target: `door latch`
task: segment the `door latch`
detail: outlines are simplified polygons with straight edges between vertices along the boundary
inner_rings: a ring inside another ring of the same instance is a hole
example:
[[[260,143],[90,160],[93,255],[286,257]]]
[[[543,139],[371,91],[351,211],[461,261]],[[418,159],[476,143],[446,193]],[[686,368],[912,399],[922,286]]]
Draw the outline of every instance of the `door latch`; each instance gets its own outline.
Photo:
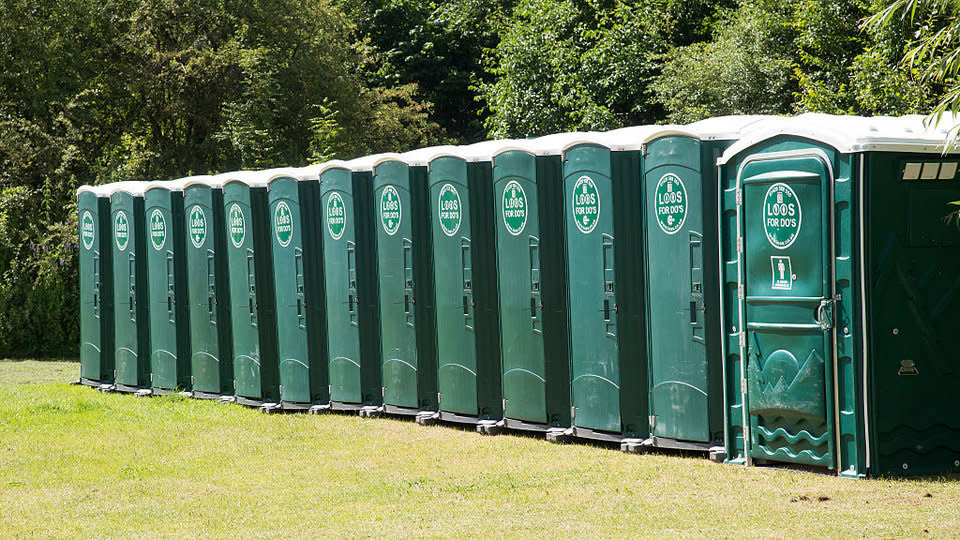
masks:
[[[833,313],[834,303],[834,299],[822,299],[817,310],[817,314],[816,318],[818,323],[823,331],[829,330],[834,327]]]

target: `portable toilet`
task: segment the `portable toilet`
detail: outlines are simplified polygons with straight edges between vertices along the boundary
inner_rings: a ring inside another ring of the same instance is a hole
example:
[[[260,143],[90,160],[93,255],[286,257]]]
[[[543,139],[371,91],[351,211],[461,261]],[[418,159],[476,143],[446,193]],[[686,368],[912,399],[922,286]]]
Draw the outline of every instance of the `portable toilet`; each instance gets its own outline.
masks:
[[[957,353],[960,343],[955,314],[960,305],[960,232],[952,221],[960,195],[959,152],[946,144],[958,119],[946,114],[934,128],[921,116],[871,118],[809,114],[773,121],[730,146],[720,158],[720,219],[723,339],[727,394],[727,461],[749,465],[756,460],[792,463],[832,470],[844,476],[930,474],[960,471],[960,364]]]
[[[326,304],[325,329],[330,408],[336,410],[378,410],[382,402],[379,314],[372,170],[378,155],[347,161],[331,161],[309,168],[312,177],[319,178],[319,194],[315,199],[320,206],[314,214],[323,221],[315,226],[322,241],[322,258],[324,267],[322,288]]]
[[[90,386],[110,388],[114,380],[114,342],[112,249],[113,241],[109,193],[109,185],[83,186],[77,190],[78,210],[79,257],[80,331],[80,383]]]
[[[643,215],[641,176],[643,141],[652,134],[668,130],[670,126],[639,126],[602,133],[571,134],[563,143],[564,206],[570,328],[570,390],[572,434],[577,437],[619,442],[631,449],[645,443],[649,432],[646,347],[647,339],[644,294]]]
[[[273,275],[276,303],[279,374],[281,389],[281,406],[286,409],[307,409],[315,411],[326,408],[329,398],[325,328],[326,308],[323,291],[324,267],[321,236],[319,185],[316,175],[307,174],[305,169],[277,169],[267,173],[269,207],[270,241],[273,260]]]
[[[438,417],[441,421],[485,425],[494,430],[502,417],[502,401],[500,377],[500,339],[491,151],[503,145],[504,141],[489,141],[473,145],[403,154],[410,166],[427,166],[427,180],[430,208],[431,250],[435,296],[431,301],[435,307],[437,350]]]
[[[493,168],[500,316],[502,385],[504,425],[510,429],[563,432],[570,428],[570,382],[565,251],[562,147],[572,134],[559,134],[532,140],[508,142],[493,151]]]
[[[191,177],[179,180],[150,182],[145,188],[144,199],[146,226],[148,241],[145,251],[149,305],[151,389],[155,395],[190,389],[190,372],[189,304],[187,295],[186,242],[183,196],[183,186]]]
[[[186,242],[189,310],[191,354],[192,394],[195,398],[233,400],[234,389],[233,378],[229,283],[226,250],[227,239],[223,199],[222,180],[216,177],[198,177],[184,183],[184,205]]]
[[[719,321],[719,248],[716,241],[718,186],[716,161],[725,149],[751,129],[758,129],[774,117],[744,115],[712,118],[684,126],[665,126],[646,135],[643,140],[642,190],[644,238],[642,257],[646,262],[640,286],[646,295],[647,350],[649,386],[649,437],[645,444],[651,446],[713,451],[716,459],[723,451],[724,417],[721,336]]]
[[[437,409],[436,326],[433,301],[434,292],[429,213],[430,209],[426,166],[422,157],[435,149],[421,149],[404,155],[386,155],[379,157],[373,165],[373,184],[376,209],[376,242],[380,305],[382,363],[381,367],[383,410],[390,414],[433,416]]]
[[[115,390],[123,392],[137,392],[150,394],[150,357],[149,312],[146,267],[146,236],[144,214],[144,194],[145,182],[118,182],[110,185],[111,217],[113,232],[114,327],[115,345]]]
[[[226,218],[226,259],[228,270],[230,317],[232,342],[234,391],[237,403],[272,410],[280,407],[281,387],[278,358],[277,321],[271,248],[271,232],[275,230],[271,225],[267,189],[268,171],[240,171],[221,174],[218,178],[223,187],[223,211]],[[289,381],[294,386],[303,385],[300,380]]]

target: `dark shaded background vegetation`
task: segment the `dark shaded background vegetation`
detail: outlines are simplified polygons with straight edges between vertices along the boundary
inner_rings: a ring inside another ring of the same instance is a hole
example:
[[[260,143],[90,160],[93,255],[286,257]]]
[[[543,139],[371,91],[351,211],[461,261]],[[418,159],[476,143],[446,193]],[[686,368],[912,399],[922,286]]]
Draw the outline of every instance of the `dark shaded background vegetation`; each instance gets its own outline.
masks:
[[[868,114],[928,112],[950,93],[957,70],[941,60],[956,38],[942,33],[956,24],[956,9],[949,2],[902,0],[894,5],[864,0],[455,0],[444,2],[401,0],[102,0],[0,0],[0,357],[76,356],[78,338],[75,191],[78,186],[125,180],[151,180],[238,169],[289,166],[446,142],[466,143],[493,137],[537,135],[573,129],[604,129],[642,123],[686,122],[720,114],[821,112]]]

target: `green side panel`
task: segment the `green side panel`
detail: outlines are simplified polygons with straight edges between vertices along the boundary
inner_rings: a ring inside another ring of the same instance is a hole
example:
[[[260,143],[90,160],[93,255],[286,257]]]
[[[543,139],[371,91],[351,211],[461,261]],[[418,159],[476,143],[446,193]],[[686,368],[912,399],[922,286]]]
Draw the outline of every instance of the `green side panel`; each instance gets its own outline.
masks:
[[[371,172],[352,172],[352,179],[354,202],[354,212],[357,217],[355,227],[357,242],[357,263],[360,342],[360,353],[362,398],[364,404],[377,405],[382,404],[382,344],[380,330],[380,320],[379,265],[377,257],[377,231],[380,226],[376,217],[377,213],[373,193],[373,178]]]
[[[960,387],[960,334],[957,330],[957,313],[960,305],[960,235],[956,223],[944,218],[957,209],[950,202],[960,200],[960,181],[955,172],[958,156],[894,154],[866,154],[864,209],[867,247],[868,369],[871,401],[871,473],[885,475],[943,474],[960,471],[960,399],[956,390]],[[903,177],[916,177],[907,168],[921,167],[919,178],[910,180]]]
[[[271,224],[264,232],[264,242],[269,244],[273,260],[272,272],[277,322],[279,382],[282,388],[281,397],[282,402],[304,404],[327,403],[328,397],[326,354],[326,304],[323,292],[323,275],[322,248],[318,229],[320,225],[318,183],[314,181],[300,182],[290,177],[279,177],[270,181],[268,215],[264,216],[264,222]]]
[[[114,277],[114,315],[116,384],[132,388],[144,388],[150,385],[149,321],[144,222],[144,202],[142,197],[134,197],[124,191],[111,195],[111,219],[113,234],[114,260],[113,271]]]
[[[522,151],[509,151],[498,155],[494,162],[493,173],[496,214],[499,297],[501,312],[502,385],[505,417],[534,423],[569,426],[569,367],[566,301],[563,220],[563,201],[561,161],[558,156],[535,157]],[[541,236],[541,230],[555,232]]]
[[[498,420],[501,414],[500,396],[499,329],[496,318],[496,290],[491,168],[489,163],[467,163],[461,158],[443,157],[431,162],[429,179],[433,238],[433,252],[437,310],[438,384],[441,410],[467,416]]]
[[[575,426],[616,433],[621,431],[620,397],[621,383],[617,320],[617,294],[615,270],[615,245],[610,152],[608,148],[592,145],[581,145],[565,151],[564,176],[565,225],[568,259],[570,315],[571,396],[574,413],[573,422]],[[633,390],[644,391],[640,386]]]
[[[80,339],[80,378],[91,383],[112,383],[115,369],[114,359],[113,280],[112,252],[113,240],[109,198],[100,198],[88,191],[78,195],[79,249]]]
[[[748,419],[750,432],[749,452],[753,457],[835,468],[833,405],[831,397],[833,356],[832,333],[819,324],[829,316],[825,303],[831,296],[830,191],[834,182],[829,166],[820,156],[811,154],[747,162],[741,170],[742,202],[740,211],[744,248],[742,257],[745,298],[742,302],[744,313]]]
[[[182,192],[163,189],[150,189],[144,196],[147,241],[146,245],[149,303],[151,386],[155,388],[169,390],[190,388],[188,304],[186,286],[185,241]]]
[[[651,433],[659,437],[702,442],[719,442],[722,438],[722,382],[719,325],[716,310],[707,308],[718,305],[718,260],[716,218],[717,183],[715,161],[721,150],[719,145],[681,136],[669,136],[648,143],[644,166],[644,186],[646,242],[648,267],[646,289],[649,308],[649,336]]]
[[[374,176],[374,202],[376,206],[377,238],[383,363],[382,367],[383,403],[407,408],[436,409],[436,341],[433,302],[433,281],[430,245],[429,203],[426,188],[426,170],[422,167],[409,167],[401,162],[389,161],[377,166]]]
[[[330,388],[330,401],[355,404],[364,403],[362,376],[364,367],[361,357],[360,316],[361,310],[359,290],[357,228],[359,221],[355,206],[352,174],[349,170],[337,168],[324,171],[321,178],[321,201],[324,219],[322,227],[323,241],[323,256],[325,263],[325,289],[326,293]]]
[[[194,391],[214,395],[233,395],[233,377],[228,270],[226,258],[226,237],[222,190],[202,185],[190,185],[184,191],[184,215],[186,242],[191,353],[192,386]]]
[[[279,402],[279,368],[277,356],[277,334],[274,286],[272,272],[273,264],[270,247],[271,231],[266,188],[252,188],[241,182],[229,182],[224,188],[224,210],[227,221],[227,258],[231,313],[233,364],[236,395],[257,402]],[[294,386],[308,386],[306,376],[303,381],[295,381]]]

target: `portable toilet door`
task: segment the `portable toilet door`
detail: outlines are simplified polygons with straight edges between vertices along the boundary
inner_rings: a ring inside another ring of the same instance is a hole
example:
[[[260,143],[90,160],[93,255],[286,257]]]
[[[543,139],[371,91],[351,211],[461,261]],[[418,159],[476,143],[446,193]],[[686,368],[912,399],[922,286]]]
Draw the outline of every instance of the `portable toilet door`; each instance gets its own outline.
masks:
[[[182,189],[187,179],[180,180],[151,182],[146,186],[144,197],[146,228],[148,241],[145,249],[149,303],[151,389],[155,395],[190,389],[190,353],[187,288],[184,210]]]
[[[373,166],[374,199],[377,209],[377,250],[381,321],[382,371],[383,411],[392,414],[434,416],[436,408],[436,331],[433,301],[434,294],[426,166],[408,165],[401,156],[382,156]]]
[[[710,119],[680,127],[659,129],[645,136],[643,166],[643,215],[645,238],[643,256],[647,265],[641,286],[646,295],[648,336],[650,445],[699,450],[712,450],[717,457],[723,450],[723,380],[719,312],[719,263],[717,201],[719,196],[716,161],[724,150],[748,131],[762,126],[774,117],[752,116],[724,116]]]
[[[150,382],[149,313],[146,268],[146,239],[143,196],[144,182],[119,182],[111,185],[111,213],[113,229],[113,239],[115,367],[115,390],[123,392],[149,392]]]
[[[669,128],[661,126],[641,126],[604,133],[575,134],[564,143],[563,158],[565,221],[570,325],[571,397],[573,434],[578,437],[621,442],[628,449],[643,444],[648,434],[648,409],[645,310],[643,289],[644,261],[642,249],[643,229],[642,190],[640,180],[642,142],[649,135]]]
[[[322,239],[322,256],[324,264],[323,287],[327,307],[325,331],[328,363],[330,408],[336,410],[359,410],[366,407],[375,409],[381,407],[382,399],[378,288],[377,283],[372,174],[373,156],[348,162],[330,161],[311,169],[319,179],[318,214],[324,221],[316,227]]]
[[[440,419],[444,421],[474,424],[485,430],[497,429],[502,416],[499,307],[497,286],[496,233],[492,173],[492,151],[505,145],[506,141],[487,141],[429,156],[428,183],[432,208],[430,213],[434,267],[438,370],[438,404]]]
[[[569,356],[563,212],[563,182],[561,152],[566,134],[512,143],[493,151],[493,176],[496,213],[496,231],[501,337],[501,359],[504,426],[511,429],[547,432],[552,429],[563,431],[570,428]]]
[[[195,398],[232,400],[234,389],[233,383],[232,348],[228,270],[226,254],[226,234],[222,185],[219,179],[213,177],[190,180],[184,184],[184,203],[187,263],[191,356],[192,394]]]
[[[112,387],[114,372],[114,330],[113,309],[112,226],[108,186],[84,186],[78,189],[79,256],[80,330],[80,383],[96,387]]]
[[[271,230],[268,209],[266,171],[241,171],[222,174],[218,177],[223,183],[223,209],[226,220],[227,243],[226,248],[231,313],[234,392],[238,404],[272,409],[280,408],[280,387],[277,348],[277,326],[271,250]]]
[[[757,459],[818,466],[849,476],[956,472],[960,453],[956,349],[960,343],[953,314],[957,307],[957,276],[960,271],[956,227],[946,219],[960,195],[956,175],[960,155],[943,153],[954,118],[946,116],[941,127],[924,126],[924,116],[863,118],[808,114],[778,122],[742,138],[721,156],[721,182],[724,355],[728,374],[728,462],[749,464]]]
[[[276,309],[281,406],[285,409],[306,409],[319,410],[326,407],[328,399],[325,334],[326,305],[324,301],[322,280],[324,275],[320,229],[319,187],[316,176],[304,177],[302,169],[279,169],[267,174],[269,207],[270,241],[273,260],[273,273]]]

